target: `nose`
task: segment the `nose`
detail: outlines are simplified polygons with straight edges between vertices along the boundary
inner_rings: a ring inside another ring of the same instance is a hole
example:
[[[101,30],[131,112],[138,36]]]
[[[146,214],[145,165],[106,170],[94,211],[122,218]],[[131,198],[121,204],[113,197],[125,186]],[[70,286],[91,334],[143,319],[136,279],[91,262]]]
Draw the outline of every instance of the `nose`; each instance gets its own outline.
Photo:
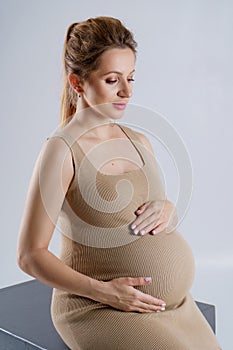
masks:
[[[119,90],[117,94],[121,97],[125,97],[130,98],[132,95],[132,86],[128,81],[126,82],[122,82]]]

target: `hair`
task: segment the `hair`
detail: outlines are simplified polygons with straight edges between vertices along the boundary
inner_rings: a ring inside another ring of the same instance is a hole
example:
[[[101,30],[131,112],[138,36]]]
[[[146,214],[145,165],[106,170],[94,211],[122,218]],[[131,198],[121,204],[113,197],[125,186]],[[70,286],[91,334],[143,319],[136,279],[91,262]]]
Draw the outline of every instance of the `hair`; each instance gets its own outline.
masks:
[[[70,84],[67,76],[71,73],[76,73],[83,81],[89,77],[90,73],[98,69],[102,53],[111,48],[129,48],[134,52],[136,57],[137,49],[136,51],[137,44],[130,30],[125,27],[120,20],[112,17],[99,16],[95,18],[90,18],[85,21],[71,24],[67,30],[62,53],[63,75],[63,86],[60,109],[60,123],[63,128],[72,118],[76,111],[77,107],[77,102],[78,96]]]

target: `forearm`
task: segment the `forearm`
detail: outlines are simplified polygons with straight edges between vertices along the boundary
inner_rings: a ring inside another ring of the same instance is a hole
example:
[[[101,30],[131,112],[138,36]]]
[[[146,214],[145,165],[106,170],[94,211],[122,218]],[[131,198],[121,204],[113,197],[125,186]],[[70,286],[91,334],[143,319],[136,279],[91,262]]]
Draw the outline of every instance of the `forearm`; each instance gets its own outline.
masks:
[[[47,249],[38,249],[26,256],[19,265],[22,270],[26,273],[36,278],[44,283],[53,287],[59,289],[75,294],[86,297],[98,301],[102,291],[103,282],[92,278],[76,271],[71,268],[64,263]]]

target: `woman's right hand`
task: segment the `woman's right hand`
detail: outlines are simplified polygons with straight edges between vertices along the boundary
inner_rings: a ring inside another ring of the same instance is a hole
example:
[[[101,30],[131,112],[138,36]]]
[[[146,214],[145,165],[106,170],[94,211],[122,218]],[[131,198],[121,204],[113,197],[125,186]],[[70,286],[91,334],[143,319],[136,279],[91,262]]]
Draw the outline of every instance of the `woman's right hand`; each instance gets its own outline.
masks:
[[[117,309],[130,312],[134,311],[141,312],[154,312],[161,311],[165,310],[165,302],[161,299],[156,298],[148,294],[142,292],[134,288],[134,286],[139,286],[146,285],[151,283],[151,281],[146,281],[144,277],[138,277],[134,278],[130,277],[123,277],[119,278],[116,278],[109,281],[103,281],[103,287],[101,299],[100,301],[105,304],[109,305]]]

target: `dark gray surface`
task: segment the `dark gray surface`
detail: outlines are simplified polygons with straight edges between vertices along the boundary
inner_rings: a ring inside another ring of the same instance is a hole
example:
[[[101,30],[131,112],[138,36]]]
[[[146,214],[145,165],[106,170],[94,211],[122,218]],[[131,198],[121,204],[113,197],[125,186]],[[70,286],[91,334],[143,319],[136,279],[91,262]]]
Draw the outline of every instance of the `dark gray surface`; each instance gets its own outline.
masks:
[[[14,350],[29,349],[36,349],[40,348],[48,350],[69,350],[56,331],[53,325],[50,314],[50,307],[52,292],[52,288],[37,280],[33,280],[2,289],[0,291],[0,328],[14,334],[19,337],[24,339],[27,347],[23,347],[22,346],[17,338],[11,340],[15,346],[8,345],[10,335],[2,333],[0,337],[0,349]],[[38,347],[33,347],[27,342],[31,342]],[[3,347],[5,343],[8,347]]]
[[[30,343],[30,342],[20,338],[4,330],[1,330],[0,328],[0,349],[3,350],[40,350],[44,349],[41,347],[39,347],[34,344]]]
[[[216,326],[215,317],[215,306],[210,304],[203,303],[201,302],[195,301],[195,302],[210,325],[215,334],[216,332]]]
[[[69,350],[56,331],[53,325],[50,314],[50,308],[52,292],[53,288],[35,279],[34,280],[7,287],[0,290],[0,350],[34,350],[38,349],[53,350]],[[215,306],[197,301],[195,301],[197,305],[209,323],[215,333]]]

